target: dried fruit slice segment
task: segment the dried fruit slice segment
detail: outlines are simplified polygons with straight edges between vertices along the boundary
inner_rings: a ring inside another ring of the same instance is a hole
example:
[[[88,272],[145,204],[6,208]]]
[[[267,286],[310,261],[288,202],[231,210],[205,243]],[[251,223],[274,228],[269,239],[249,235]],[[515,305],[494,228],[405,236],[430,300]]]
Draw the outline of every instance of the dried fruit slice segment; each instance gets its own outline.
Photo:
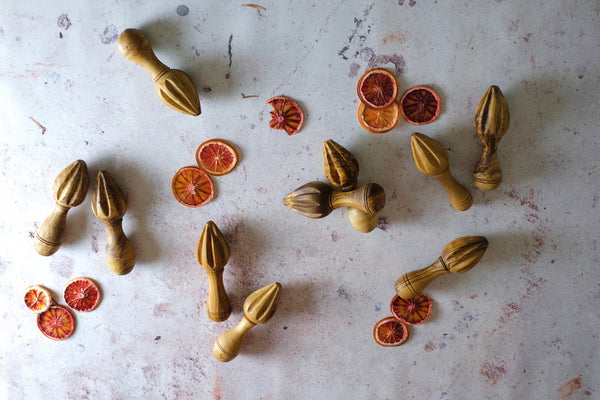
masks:
[[[175,197],[181,204],[192,208],[201,206],[211,201],[214,196],[214,186],[212,181],[208,175],[198,167],[184,167],[176,172],[172,180],[172,190]]]
[[[201,144],[196,151],[196,159],[199,166],[210,175],[219,176],[225,175],[233,170],[237,164],[238,160],[238,155],[235,149],[228,143],[219,139],[211,139]]]
[[[376,134],[388,132],[396,126],[399,118],[399,108],[397,103],[394,102],[385,108],[373,108],[368,106],[361,102],[358,109],[358,118],[361,126],[370,132]]]
[[[271,119],[269,123],[269,126],[274,129],[283,130],[290,136],[296,134],[302,127],[304,116],[302,111],[296,102],[284,96],[276,96],[265,101],[274,108],[270,111]]]
[[[404,322],[399,320],[392,316],[388,317],[384,318],[376,323],[373,330],[373,336],[375,341],[380,345],[387,347],[392,347],[401,345],[409,338],[409,331],[408,327]]]
[[[40,313],[48,310],[53,303],[53,301],[49,290],[42,286],[38,285],[33,285],[26,288],[24,296],[24,301],[26,306],[31,310],[36,313]]]
[[[400,99],[400,111],[404,119],[408,122],[414,125],[424,125],[432,122],[439,116],[441,104],[439,97],[435,91],[425,86],[417,86],[407,90]]]
[[[84,312],[88,312],[94,310],[100,301],[100,291],[97,285],[91,279],[83,277],[75,278],[68,281],[64,288],[63,296],[68,306],[77,311]]]
[[[43,334],[49,338],[55,340],[63,340],[69,337],[73,333],[75,325],[74,320],[70,312],[65,307],[54,305],[49,308],[48,310],[38,314],[37,321],[38,327]]]
[[[397,81],[394,75],[385,69],[377,68],[368,71],[363,74],[359,80],[357,86],[357,93],[361,102],[373,108],[380,108],[387,107],[395,101],[398,93],[398,88]]]
[[[423,294],[421,294],[409,299],[404,299],[396,295],[392,298],[390,306],[392,313],[394,317],[410,325],[417,325],[425,322],[430,317],[432,306],[432,300]]]

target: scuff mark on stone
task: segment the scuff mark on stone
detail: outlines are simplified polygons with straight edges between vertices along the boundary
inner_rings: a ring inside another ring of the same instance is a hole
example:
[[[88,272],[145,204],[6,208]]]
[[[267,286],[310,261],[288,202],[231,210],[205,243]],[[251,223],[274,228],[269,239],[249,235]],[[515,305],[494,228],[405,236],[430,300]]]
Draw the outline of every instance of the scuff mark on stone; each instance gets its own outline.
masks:
[[[227,48],[228,56],[228,71],[225,76],[227,80],[228,79],[230,78],[232,62],[232,46],[233,34],[231,34],[229,38],[228,45],[228,50]]]

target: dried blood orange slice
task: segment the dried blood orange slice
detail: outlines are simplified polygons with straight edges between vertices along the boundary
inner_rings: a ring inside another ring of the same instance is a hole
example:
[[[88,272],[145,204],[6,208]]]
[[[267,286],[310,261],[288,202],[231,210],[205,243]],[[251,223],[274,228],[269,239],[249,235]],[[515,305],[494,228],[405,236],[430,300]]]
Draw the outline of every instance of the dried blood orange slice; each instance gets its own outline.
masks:
[[[296,134],[302,127],[304,116],[302,111],[296,102],[284,96],[276,96],[265,101],[274,108],[270,111],[271,119],[269,123],[269,126],[274,129],[283,130],[290,136]]]
[[[68,306],[77,311],[84,312],[88,312],[94,310],[100,301],[100,291],[97,285],[91,279],[83,277],[75,278],[68,281],[63,290],[63,296]]]
[[[70,312],[65,307],[54,305],[49,308],[48,310],[38,314],[37,321],[38,327],[43,334],[49,338],[55,340],[62,340],[68,338],[73,333],[75,325],[74,320]]]
[[[357,86],[357,93],[361,102],[373,108],[383,108],[388,106],[395,101],[398,93],[398,88],[397,81],[394,75],[385,69],[376,68],[368,71],[363,74],[359,80]]]
[[[421,294],[409,299],[404,299],[396,295],[392,298],[390,306],[392,313],[394,317],[410,325],[417,325],[426,321],[430,317],[432,306],[432,300],[423,294]]]
[[[49,291],[49,290],[42,286],[38,285],[32,285],[25,289],[24,300],[26,306],[31,310],[36,313],[40,313],[48,310],[53,303],[53,300]]]
[[[208,175],[198,167],[184,167],[176,172],[172,180],[172,190],[175,197],[181,204],[190,207],[199,207],[211,201],[214,195],[214,186],[212,181]]]
[[[403,344],[409,338],[409,331],[408,327],[404,322],[399,320],[392,316],[384,318],[376,323],[373,330],[373,336],[376,342],[382,346],[389,347],[397,346]]]
[[[219,176],[225,175],[233,170],[237,164],[238,160],[238,155],[235,149],[228,143],[219,139],[211,139],[201,144],[196,151],[196,159],[199,166],[201,168],[210,175]]]
[[[376,134],[388,132],[396,126],[399,116],[399,108],[397,102],[394,102],[385,108],[373,108],[368,106],[361,102],[358,109],[358,118],[361,126],[370,132]]]
[[[439,97],[435,91],[425,86],[417,86],[407,90],[400,99],[400,111],[404,119],[408,122],[414,125],[424,125],[432,122],[439,116],[441,104]]]

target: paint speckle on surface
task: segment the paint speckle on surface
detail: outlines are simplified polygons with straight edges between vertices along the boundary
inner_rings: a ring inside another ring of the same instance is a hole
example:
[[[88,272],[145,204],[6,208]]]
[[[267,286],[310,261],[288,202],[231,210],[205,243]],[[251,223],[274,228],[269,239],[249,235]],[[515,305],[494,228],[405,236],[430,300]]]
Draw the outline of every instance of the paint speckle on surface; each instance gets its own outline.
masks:
[[[368,69],[371,69],[389,64],[393,64],[395,68],[395,74],[402,74],[406,73],[406,63],[402,55],[396,54],[390,55],[377,55],[370,61],[368,65]]]
[[[76,350],[79,352],[84,352],[85,350],[85,346],[81,344],[79,344],[76,346]]]
[[[341,285],[337,290],[337,295],[342,298],[348,300],[350,300],[351,297],[350,294],[349,295]]]
[[[435,350],[438,346],[436,344],[433,340],[429,340],[424,346],[424,350],[427,352],[431,352]]]
[[[561,398],[562,399],[566,399],[571,398],[571,397],[575,392],[581,388],[582,384],[582,382],[581,377],[577,377],[572,379],[558,389],[558,393],[560,394]]]
[[[337,242],[339,238],[339,235],[337,231],[333,231],[331,234],[331,238],[333,242]]]
[[[111,24],[106,26],[103,32],[100,36],[101,42],[106,45],[113,43],[117,41],[119,36],[119,33],[115,25]]]
[[[503,307],[501,316],[499,317],[500,322],[505,323],[513,319],[513,317],[522,311],[522,306],[519,304],[515,302],[510,302]]]
[[[475,322],[479,319],[469,312],[465,312],[460,320],[458,320],[456,325],[454,328],[454,330],[461,334],[465,332],[469,329],[472,322]]]
[[[352,63],[350,66],[348,75],[350,78],[354,78],[358,76],[358,72],[360,68],[360,65],[356,63]]]
[[[401,44],[406,42],[408,40],[407,35],[400,31],[398,31],[390,33],[383,38],[383,43],[386,44],[389,42],[396,42]]]
[[[58,27],[64,29],[64,30],[68,30],[71,26],[72,24],[67,14],[65,13],[66,14],[61,14],[58,18],[57,23]]]
[[[382,307],[382,303],[381,302],[377,302],[376,304],[375,302],[375,311],[381,311]]]
[[[159,335],[155,337],[154,340],[155,341],[159,341],[161,338],[161,336]]]
[[[507,370],[504,362],[502,361],[496,362],[492,362],[488,360],[484,362],[480,369],[479,373],[487,379],[492,385],[496,385],[501,378],[506,374]]]
[[[176,12],[179,16],[187,16],[189,13],[189,8],[185,5],[182,4],[177,7]]]
[[[50,268],[53,273],[61,277],[65,278],[69,278],[72,276],[74,268],[74,261],[72,258],[64,256],[58,256],[60,257],[53,258],[50,265]]]
[[[412,7],[416,5],[416,0],[409,0],[408,6]],[[398,3],[398,5],[403,6],[405,4],[405,0],[399,0]]]
[[[171,303],[159,303],[154,305],[153,314],[154,317],[160,317],[165,315],[168,311],[171,306]]]
[[[378,220],[378,223],[376,227],[384,232],[388,230],[389,224],[386,216],[380,216]]]

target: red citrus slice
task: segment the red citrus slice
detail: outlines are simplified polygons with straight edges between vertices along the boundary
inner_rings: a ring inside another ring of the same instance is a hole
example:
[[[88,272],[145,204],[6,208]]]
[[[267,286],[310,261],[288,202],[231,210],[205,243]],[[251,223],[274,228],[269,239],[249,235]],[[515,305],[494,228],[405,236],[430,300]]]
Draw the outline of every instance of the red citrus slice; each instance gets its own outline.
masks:
[[[88,312],[94,310],[98,304],[101,296],[99,288],[91,279],[83,277],[75,278],[68,281],[64,288],[63,296],[68,306],[77,311],[84,312]]]
[[[53,303],[53,301],[49,290],[42,286],[38,285],[33,285],[26,288],[24,296],[24,301],[26,306],[31,310],[36,313],[40,313],[48,310]]]
[[[409,336],[409,331],[408,327],[404,322],[399,320],[392,316],[384,318],[376,323],[373,330],[373,336],[376,342],[381,345],[387,347],[399,346],[405,342]]]
[[[359,80],[357,86],[357,93],[361,102],[373,108],[380,108],[387,107],[395,101],[398,93],[398,87],[396,78],[393,74],[386,70],[377,68],[368,71],[363,74]]]
[[[176,172],[172,180],[172,190],[175,197],[180,203],[188,207],[199,207],[211,201],[214,196],[214,187],[212,181],[208,175],[198,167],[184,167]]]
[[[358,118],[361,126],[370,132],[376,134],[388,132],[396,126],[399,118],[399,108],[397,103],[394,102],[385,108],[373,108],[368,106],[361,102],[358,109]]]
[[[238,160],[238,155],[236,151],[231,145],[220,139],[212,139],[201,144],[196,151],[196,159],[199,166],[210,175],[219,176],[225,175],[233,170],[237,164]]]
[[[414,125],[424,125],[432,122],[439,116],[441,104],[439,97],[435,91],[425,86],[416,86],[406,91],[401,98],[400,103],[400,111],[404,119],[408,122]]]
[[[62,340],[68,338],[73,333],[75,324],[72,315],[65,307],[54,305],[49,308],[48,310],[38,314],[37,321],[38,327],[43,334],[49,338],[55,340]]]
[[[423,294],[421,294],[409,299],[404,299],[396,295],[392,298],[390,306],[392,313],[394,317],[410,325],[416,325],[424,323],[430,317],[432,306],[432,300]]]
[[[295,101],[283,96],[276,96],[265,101],[274,108],[270,112],[271,118],[269,125],[272,129],[283,130],[290,136],[296,134],[302,127],[304,116],[302,110]]]

